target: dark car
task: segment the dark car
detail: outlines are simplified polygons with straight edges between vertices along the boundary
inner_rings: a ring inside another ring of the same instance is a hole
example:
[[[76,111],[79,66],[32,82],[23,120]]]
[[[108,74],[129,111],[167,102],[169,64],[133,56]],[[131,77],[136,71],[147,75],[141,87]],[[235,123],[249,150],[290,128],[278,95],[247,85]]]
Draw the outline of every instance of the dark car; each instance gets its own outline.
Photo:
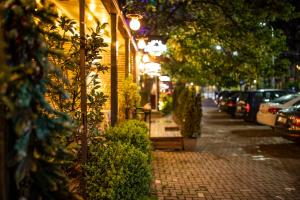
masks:
[[[229,91],[221,97],[219,101],[219,105],[218,105],[220,110],[224,111],[228,111],[232,105],[236,98],[235,95],[239,93],[239,91]]]
[[[275,132],[289,139],[296,138],[300,138],[300,105],[296,105],[298,106],[293,106],[287,109],[282,110],[278,112],[275,123]]]
[[[216,101],[217,105],[220,105],[220,102],[224,97],[225,96],[231,91],[224,90],[224,91],[219,92],[216,98]]]
[[[285,90],[271,89],[258,89],[260,90],[252,91],[247,91],[240,95],[238,101],[237,100],[236,112],[236,116],[240,116],[240,117],[244,118],[245,121],[250,121],[255,122],[256,120],[256,115],[259,109],[260,104],[264,102],[268,102],[276,98],[280,97],[289,93],[289,92]]]
[[[242,96],[244,92],[242,92],[240,91],[235,93],[227,99],[226,104],[227,110],[226,108],[227,113],[231,115],[231,117],[235,117],[236,110],[237,106],[237,102],[241,96]]]

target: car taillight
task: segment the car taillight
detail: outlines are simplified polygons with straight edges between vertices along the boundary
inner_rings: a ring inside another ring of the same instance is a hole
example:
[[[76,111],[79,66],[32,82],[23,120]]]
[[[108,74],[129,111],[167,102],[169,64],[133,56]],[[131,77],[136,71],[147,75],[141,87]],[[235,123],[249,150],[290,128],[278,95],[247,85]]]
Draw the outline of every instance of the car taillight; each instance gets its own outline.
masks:
[[[250,111],[250,104],[248,102],[245,107],[246,112],[249,113]]]
[[[300,117],[293,116],[290,118],[293,126],[300,126]]]
[[[271,106],[268,110],[269,113],[276,114],[280,109],[281,108],[272,107]]]
[[[231,101],[228,101],[227,104],[227,106],[232,107],[236,105],[235,102]]]

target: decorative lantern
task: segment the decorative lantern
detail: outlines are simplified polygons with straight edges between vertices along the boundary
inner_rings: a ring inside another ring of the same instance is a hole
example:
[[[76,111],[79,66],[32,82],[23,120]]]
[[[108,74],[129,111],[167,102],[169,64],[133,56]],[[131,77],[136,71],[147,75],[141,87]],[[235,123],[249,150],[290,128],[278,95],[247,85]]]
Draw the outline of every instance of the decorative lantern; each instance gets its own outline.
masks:
[[[141,25],[139,20],[142,19],[142,16],[138,14],[127,14],[126,17],[130,19],[129,25],[131,29],[135,31],[139,30]]]
[[[138,44],[138,49],[144,49],[146,46],[145,38],[139,38],[138,41],[137,46]]]

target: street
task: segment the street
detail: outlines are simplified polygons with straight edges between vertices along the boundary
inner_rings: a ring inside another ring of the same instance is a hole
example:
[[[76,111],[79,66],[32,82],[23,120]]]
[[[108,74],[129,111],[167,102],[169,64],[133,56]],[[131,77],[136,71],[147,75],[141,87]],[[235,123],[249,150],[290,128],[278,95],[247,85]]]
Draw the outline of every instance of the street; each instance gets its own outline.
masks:
[[[271,128],[257,124],[244,122],[242,119],[232,119],[225,113],[221,112],[213,105],[211,100],[204,100],[203,105],[202,134],[198,140],[197,145],[197,152],[183,152],[177,151],[171,152],[155,151],[153,155],[154,180],[153,181],[153,193],[157,195],[159,199],[238,199],[288,199],[293,200],[300,199],[300,144],[297,144],[274,134]]]

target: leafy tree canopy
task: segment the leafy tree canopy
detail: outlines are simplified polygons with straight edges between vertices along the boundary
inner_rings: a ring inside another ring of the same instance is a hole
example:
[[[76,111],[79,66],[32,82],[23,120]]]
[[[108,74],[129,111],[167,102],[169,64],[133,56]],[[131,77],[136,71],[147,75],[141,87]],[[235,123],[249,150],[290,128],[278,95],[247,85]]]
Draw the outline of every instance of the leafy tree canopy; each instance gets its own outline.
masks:
[[[286,49],[286,40],[285,36],[281,30],[275,28],[273,24],[278,20],[286,21],[296,16],[294,13],[294,7],[286,0],[275,1],[273,0],[255,0],[251,1],[241,0],[157,0],[139,2],[131,1],[128,5],[136,5],[134,9],[141,9],[144,4],[143,9],[147,10],[144,19],[146,22],[146,28],[142,29],[138,34],[159,35],[167,38],[168,52],[165,56],[168,58],[163,67],[169,74],[178,79],[202,83],[214,83],[221,86],[228,86],[237,84],[242,79],[246,81],[254,79],[258,76],[263,76],[267,77],[282,73],[288,62],[279,59],[279,54]],[[275,65],[276,61],[281,64]]]

